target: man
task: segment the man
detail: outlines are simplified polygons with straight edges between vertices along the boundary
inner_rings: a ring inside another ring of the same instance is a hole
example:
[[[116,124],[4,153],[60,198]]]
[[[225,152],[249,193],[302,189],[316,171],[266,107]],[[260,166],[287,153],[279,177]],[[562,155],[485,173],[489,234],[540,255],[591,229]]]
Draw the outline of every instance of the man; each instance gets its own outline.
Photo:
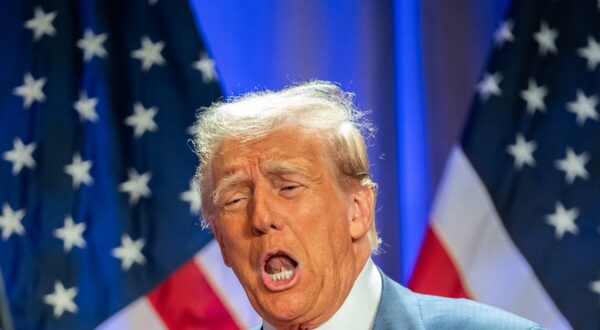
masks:
[[[330,83],[316,81],[299,85],[277,92],[256,93],[213,105],[202,112],[196,125],[195,146],[201,161],[197,174],[201,196],[204,225],[211,227],[219,244],[224,261],[238,277],[253,307],[264,320],[263,329],[537,329],[534,323],[490,307],[466,300],[456,300],[415,294],[388,278],[375,267],[369,255],[377,250],[380,241],[374,223],[376,187],[369,175],[365,141],[362,134],[371,135],[373,129],[353,103],[352,96]]]

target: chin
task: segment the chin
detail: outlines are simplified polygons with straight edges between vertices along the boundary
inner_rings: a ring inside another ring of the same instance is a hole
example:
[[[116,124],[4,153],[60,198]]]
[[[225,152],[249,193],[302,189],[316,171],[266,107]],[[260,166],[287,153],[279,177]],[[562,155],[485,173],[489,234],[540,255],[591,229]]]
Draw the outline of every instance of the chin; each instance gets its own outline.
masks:
[[[266,320],[274,325],[280,325],[284,324],[288,325],[299,324],[310,320],[309,312],[314,302],[306,295],[300,295],[289,292],[287,293],[281,292],[279,293],[268,293],[269,297],[263,297],[257,301],[259,306],[254,306],[257,311],[261,311],[259,314]]]

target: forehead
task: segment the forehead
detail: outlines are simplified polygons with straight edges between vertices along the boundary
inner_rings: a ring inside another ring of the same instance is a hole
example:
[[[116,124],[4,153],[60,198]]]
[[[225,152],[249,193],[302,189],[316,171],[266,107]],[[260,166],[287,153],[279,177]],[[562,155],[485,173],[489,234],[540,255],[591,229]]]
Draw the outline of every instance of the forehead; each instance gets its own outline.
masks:
[[[311,171],[317,167],[330,166],[330,163],[324,139],[314,132],[304,130],[297,128],[285,128],[273,132],[261,138],[247,142],[234,139],[228,139],[222,142],[213,158],[212,165],[213,175],[216,180],[225,175],[237,172],[250,165],[259,165],[261,170],[278,171],[291,171],[296,172]]]

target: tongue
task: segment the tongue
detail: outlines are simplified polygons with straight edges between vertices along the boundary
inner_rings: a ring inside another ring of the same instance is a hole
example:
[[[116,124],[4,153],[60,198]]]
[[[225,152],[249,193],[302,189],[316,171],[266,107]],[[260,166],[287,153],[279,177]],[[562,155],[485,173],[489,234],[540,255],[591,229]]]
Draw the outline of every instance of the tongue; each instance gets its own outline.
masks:
[[[270,274],[278,273],[284,271],[291,270],[295,269],[294,262],[291,258],[283,255],[278,255],[276,256],[270,257],[265,266],[265,271]]]

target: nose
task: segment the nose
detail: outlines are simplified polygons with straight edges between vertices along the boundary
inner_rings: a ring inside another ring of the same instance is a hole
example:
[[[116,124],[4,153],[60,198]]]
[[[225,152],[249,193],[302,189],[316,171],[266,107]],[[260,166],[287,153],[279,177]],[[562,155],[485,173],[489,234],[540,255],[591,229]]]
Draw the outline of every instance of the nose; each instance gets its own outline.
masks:
[[[280,214],[276,211],[277,207],[277,196],[270,191],[271,187],[265,187],[255,186],[250,203],[250,207],[248,208],[250,223],[250,227],[251,233],[255,236],[261,236],[271,232],[281,230],[283,227],[283,219]]]

